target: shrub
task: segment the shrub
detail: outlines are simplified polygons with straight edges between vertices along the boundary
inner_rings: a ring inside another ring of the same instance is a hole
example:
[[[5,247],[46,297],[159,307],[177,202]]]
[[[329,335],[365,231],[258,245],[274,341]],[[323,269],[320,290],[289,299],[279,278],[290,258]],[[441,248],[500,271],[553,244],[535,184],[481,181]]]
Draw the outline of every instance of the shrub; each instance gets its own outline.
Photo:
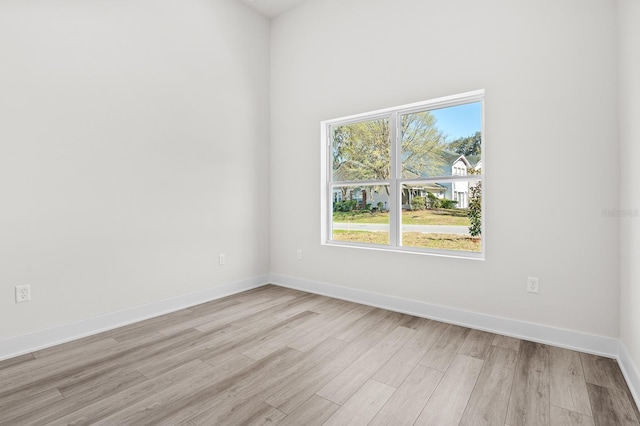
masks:
[[[430,209],[435,209],[439,208],[444,209],[454,209],[458,202],[456,201],[444,198],[439,198],[429,191],[427,194],[426,207]]]
[[[343,201],[337,202],[333,204],[333,210],[337,212],[349,212],[353,211],[357,204],[358,203],[354,200],[347,200]]]
[[[482,229],[482,215],[481,206],[482,208],[481,197],[482,192],[481,185],[481,181],[478,184],[470,188],[470,196],[469,205],[468,216],[470,220],[469,232],[472,237],[477,237],[481,235]]]
[[[432,209],[439,208],[440,206],[440,201],[433,193],[429,192],[427,194],[428,201],[427,199],[427,208]]]
[[[454,209],[457,203],[457,201],[452,200],[444,198],[444,199],[439,200],[440,202],[440,208],[447,209]]]
[[[411,206],[412,210],[422,210],[426,208],[426,200],[424,197],[420,196],[415,196],[411,201]]]

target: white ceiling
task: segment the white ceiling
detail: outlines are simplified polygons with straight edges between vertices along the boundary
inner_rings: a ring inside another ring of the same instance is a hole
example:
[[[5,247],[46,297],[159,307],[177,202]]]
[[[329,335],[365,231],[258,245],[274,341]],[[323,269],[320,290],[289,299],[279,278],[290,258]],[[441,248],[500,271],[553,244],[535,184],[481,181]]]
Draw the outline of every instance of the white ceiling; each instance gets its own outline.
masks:
[[[273,18],[289,10],[302,3],[307,0],[240,0],[261,14],[270,18]]]

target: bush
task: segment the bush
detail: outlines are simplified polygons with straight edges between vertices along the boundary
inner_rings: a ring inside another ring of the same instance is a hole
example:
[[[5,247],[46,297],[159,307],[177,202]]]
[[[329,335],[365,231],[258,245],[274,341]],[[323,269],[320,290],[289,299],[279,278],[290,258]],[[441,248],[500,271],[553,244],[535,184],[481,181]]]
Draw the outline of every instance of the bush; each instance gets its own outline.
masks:
[[[379,202],[377,203],[378,211],[382,212],[384,209],[384,204],[383,202]]]
[[[481,235],[482,231],[482,213],[481,209],[482,205],[482,192],[481,182],[470,188],[471,194],[469,204],[469,209],[468,214],[470,221],[469,232],[472,237],[477,237]]]
[[[444,198],[446,199],[440,199],[440,208],[447,209],[454,209],[457,203],[457,201],[452,200]]]
[[[415,196],[411,201],[411,206],[412,210],[422,210],[426,208],[426,200],[424,197],[420,196]]]
[[[440,208],[440,201],[433,193],[429,192],[427,194],[427,198],[428,198],[426,207],[430,209]]]
[[[358,203],[354,200],[344,200],[346,201],[342,201],[334,203],[333,208],[334,212],[350,212],[354,210],[357,204]]]
[[[429,191],[427,194],[426,208],[433,209],[439,209],[437,208],[446,209],[455,209],[458,202],[456,201],[444,198],[439,198]]]

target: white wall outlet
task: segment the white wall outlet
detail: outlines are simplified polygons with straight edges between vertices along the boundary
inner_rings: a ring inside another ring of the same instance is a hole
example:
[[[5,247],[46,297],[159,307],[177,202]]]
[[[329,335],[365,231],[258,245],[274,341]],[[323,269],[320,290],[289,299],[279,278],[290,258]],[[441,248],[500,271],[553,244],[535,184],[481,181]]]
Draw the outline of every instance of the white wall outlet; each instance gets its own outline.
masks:
[[[226,261],[226,255],[224,254],[219,254],[219,265],[225,265]]]
[[[296,256],[297,260],[302,260],[303,258],[302,249],[297,249],[297,251]]]
[[[25,302],[30,300],[30,285],[21,285],[19,286],[15,286],[15,302],[18,303]]]
[[[539,292],[539,278],[535,277],[528,277],[527,280],[527,292],[532,293],[538,294]]]

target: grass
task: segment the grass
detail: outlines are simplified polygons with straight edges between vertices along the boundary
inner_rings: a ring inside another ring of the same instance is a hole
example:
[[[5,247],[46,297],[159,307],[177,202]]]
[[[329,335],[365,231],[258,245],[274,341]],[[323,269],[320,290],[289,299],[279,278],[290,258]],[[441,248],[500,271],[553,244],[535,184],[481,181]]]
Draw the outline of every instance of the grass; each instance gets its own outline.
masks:
[[[466,210],[456,210],[435,209],[431,210],[402,211],[402,223],[406,225],[440,225],[463,226],[470,226],[470,222]],[[372,213],[364,211],[356,211],[352,212],[333,212],[333,222],[345,223],[348,222],[354,223],[389,224],[389,213]]]
[[[429,234],[414,232],[405,232],[402,237],[403,241],[403,246],[411,247],[430,248],[475,252],[481,252],[481,239],[463,235],[445,234]],[[333,230],[333,240],[365,243],[380,244],[385,245],[389,243],[389,236],[387,232]]]

